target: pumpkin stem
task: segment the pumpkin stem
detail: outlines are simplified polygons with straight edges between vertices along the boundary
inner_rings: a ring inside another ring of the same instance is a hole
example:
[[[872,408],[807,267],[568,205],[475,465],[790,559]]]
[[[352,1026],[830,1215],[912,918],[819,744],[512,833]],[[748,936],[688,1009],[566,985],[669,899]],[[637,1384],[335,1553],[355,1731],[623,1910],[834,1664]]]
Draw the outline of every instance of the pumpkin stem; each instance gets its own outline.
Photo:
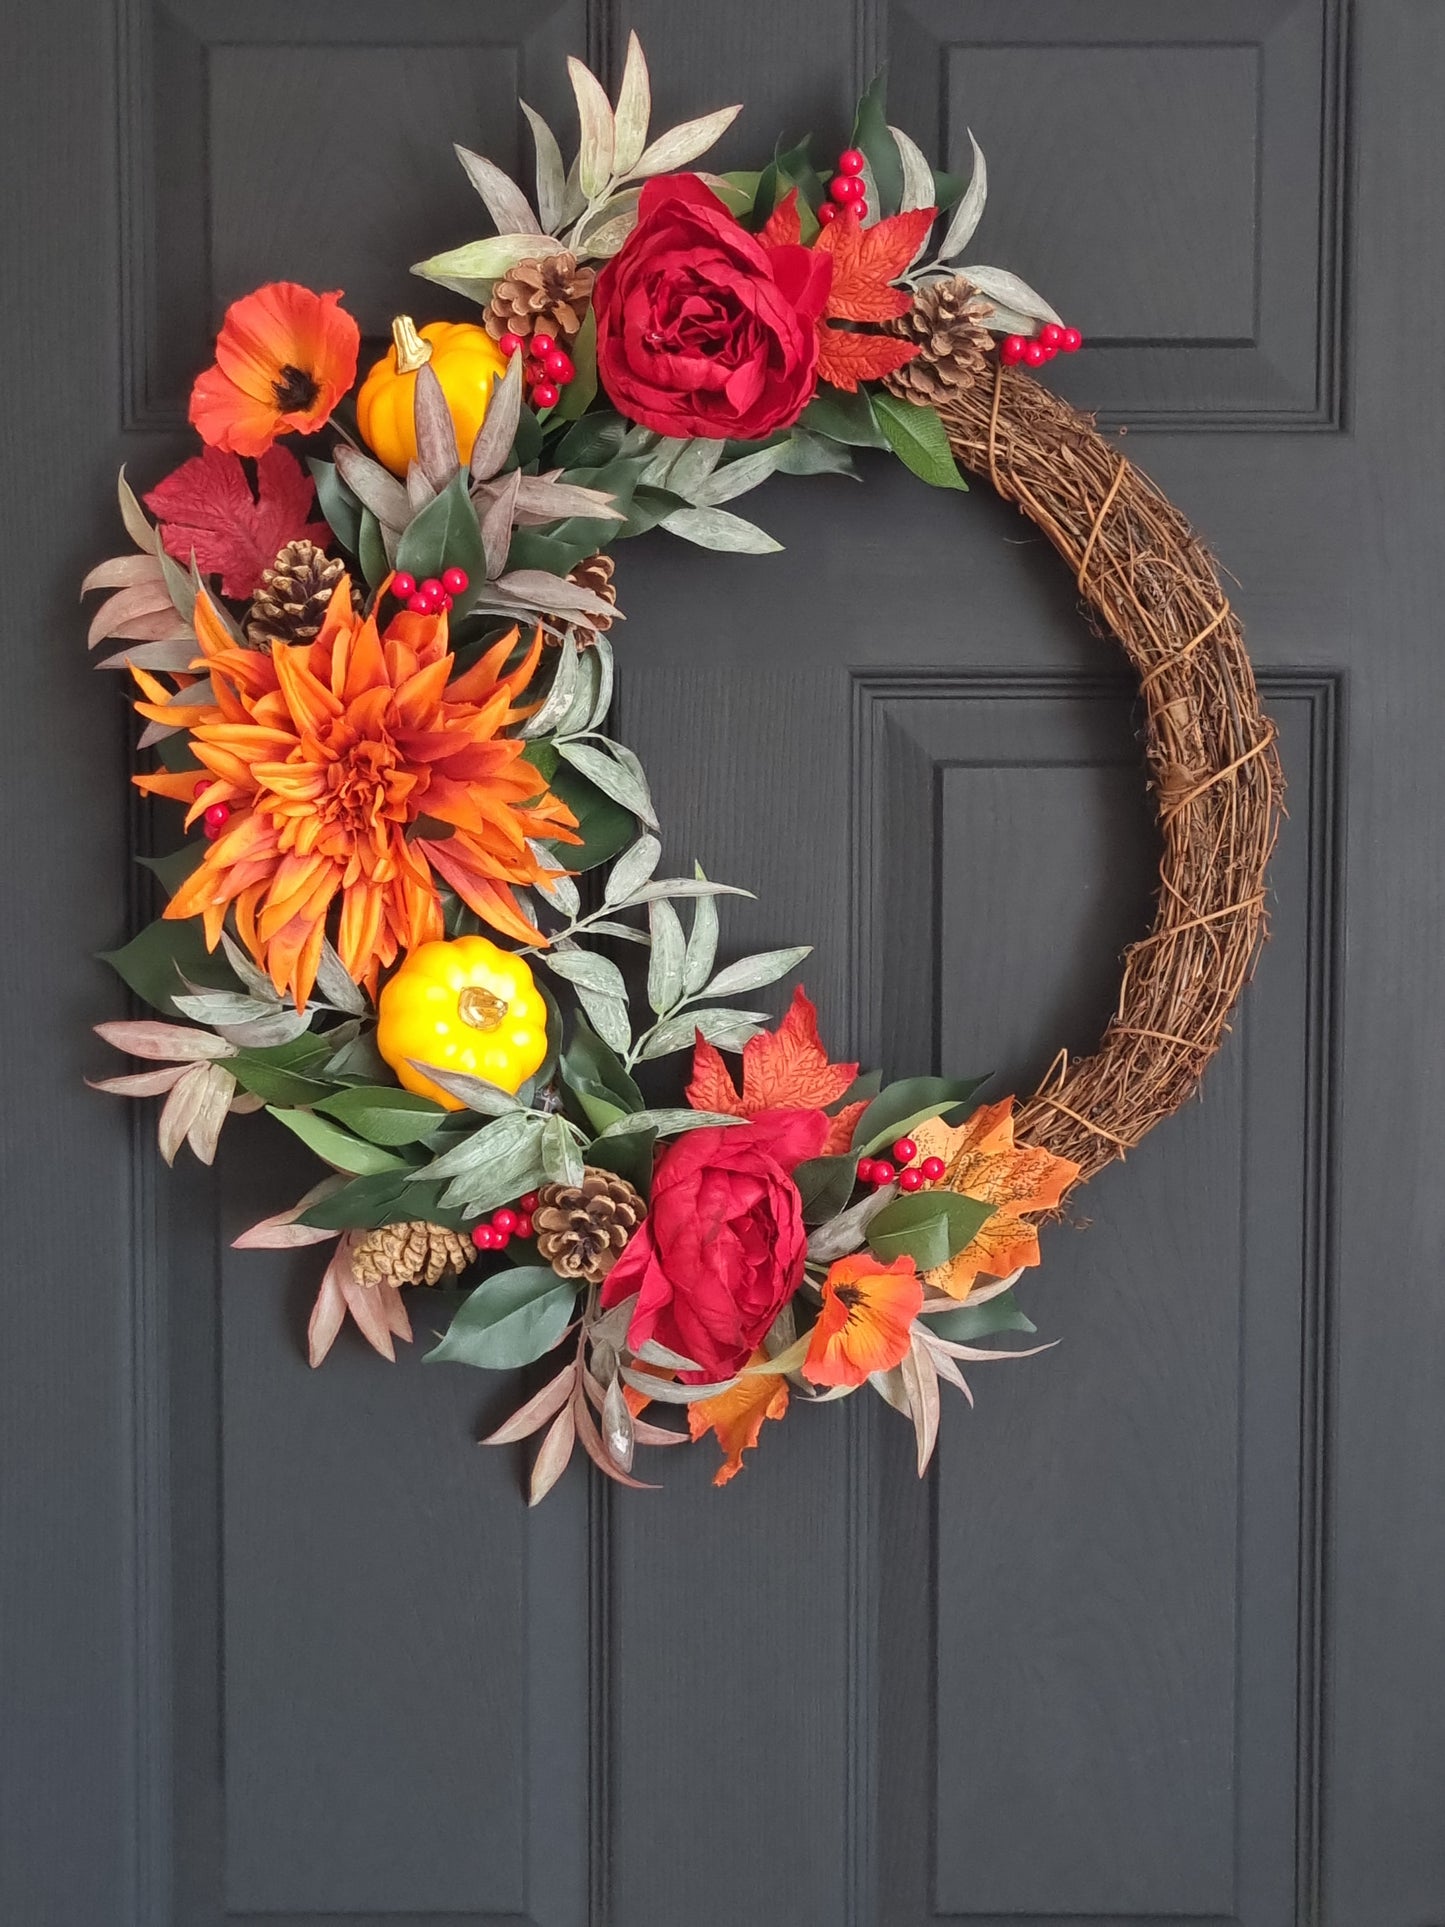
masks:
[[[509,1008],[508,1003],[483,987],[468,984],[461,989],[458,1000],[458,1012],[463,1021],[475,1028],[485,1031],[495,1030],[501,1025]]]
[[[397,373],[401,374],[416,371],[431,359],[433,347],[420,336],[411,317],[406,315],[399,315],[391,322]]]

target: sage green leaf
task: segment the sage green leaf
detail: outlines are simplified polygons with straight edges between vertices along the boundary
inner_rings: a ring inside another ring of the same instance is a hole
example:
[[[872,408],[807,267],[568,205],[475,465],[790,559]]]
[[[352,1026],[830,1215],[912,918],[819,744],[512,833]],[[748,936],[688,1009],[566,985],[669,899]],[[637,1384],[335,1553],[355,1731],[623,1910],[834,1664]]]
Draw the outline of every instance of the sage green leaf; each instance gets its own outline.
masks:
[[[719,934],[716,896],[700,895],[696,900],[684,961],[684,991],[689,997],[698,994],[707,982],[714,964]],[[695,879],[700,882],[707,881],[700,864],[695,864]]]
[[[1040,322],[1062,325],[1061,317],[1031,286],[1009,270],[983,265],[967,265],[959,270],[986,298],[1003,304]]]
[[[541,1136],[541,1156],[544,1169],[551,1182],[568,1185],[581,1184],[584,1172],[582,1156],[572,1129],[565,1118],[555,1113],[546,1119]]]
[[[647,147],[637,163],[629,172],[632,178],[646,178],[679,170],[687,166],[714,146],[742,110],[740,103],[674,126]]]
[[[609,258],[619,250],[637,224],[640,189],[629,188],[610,197],[588,213],[575,232],[574,245],[579,257]]]
[[[534,1362],[556,1346],[568,1327],[577,1298],[576,1286],[562,1280],[549,1267],[529,1266],[503,1269],[487,1279],[465,1298],[441,1343],[425,1356],[426,1362],[452,1362],[490,1370],[512,1369]]]
[[[982,1225],[995,1213],[995,1205],[951,1191],[936,1189],[896,1197],[867,1226],[867,1242],[876,1255],[888,1263],[903,1254],[912,1257],[921,1272],[942,1265],[970,1243]]]
[[[480,1114],[497,1117],[524,1109],[516,1096],[479,1077],[427,1064],[418,1060],[411,1060],[412,1066],[460,1101],[468,1108]]]
[[[625,1052],[631,1047],[632,1035],[629,1007],[624,1000],[579,985],[575,987],[578,1000],[600,1037],[615,1051]]]
[[[556,975],[573,984],[621,1001],[626,1002],[626,987],[620,971],[615,963],[595,952],[576,948],[555,947],[543,953],[541,959]]]
[[[647,991],[649,1002],[654,1012],[662,1017],[671,1011],[683,996],[683,969],[685,938],[678,915],[668,900],[659,898],[648,905],[649,923],[652,938]]]
[[[724,439],[700,437],[683,442],[668,464],[665,478],[667,487],[690,501],[697,499],[697,490],[710,478],[722,459],[726,445]],[[649,473],[651,479],[660,481],[663,477]],[[656,461],[651,466],[656,469]]]
[[[735,996],[771,984],[792,971],[812,952],[812,945],[794,946],[756,954],[738,960],[721,970],[707,986],[707,994],[714,999]]]
[[[719,552],[758,554],[780,552],[783,545],[756,525],[724,509],[707,507],[688,507],[673,511],[662,519],[661,526],[670,532],[697,545]]]
[[[522,190],[499,166],[455,142],[454,150],[471,183],[481,197],[499,233],[542,234],[543,230]]]
[[[124,464],[118,472],[117,493],[120,511],[126,531],[138,548],[147,553],[159,553],[155,529],[147,517],[127,480]]]
[[[554,734],[571,707],[579,673],[579,653],[573,636],[568,632],[563,638],[556,655],[553,683],[540,707],[524,723],[518,733],[525,740]]]
[[[523,100],[520,105],[532,131],[536,160],[536,180],[537,210],[544,229],[550,234],[560,226],[564,217],[564,204],[566,171],[559,145],[547,121]]]
[[[629,32],[627,51],[616,104],[613,167],[616,174],[624,177],[636,166],[644,150],[651,116],[651,92],[648,65],[637,34]]]
[[[370,1007],[365,993],[348,974],[337,951],[328,939],[323,939],[323,949],[317,966],[316,987],[326,1002],[349,1015],[362,1017],[368,1013]]]
[[[412,266],[412,273],[473,298],[488,299],[490,284],[522,260],[543,257],[563,250],[564,243],[550,236],[539,236],[534,233],[508,233],[473,242],[437,255]],[[481,293],[484,283],[488,286],[488,294]]]
[[[649,828],[655,830],[659,827],[647,785],[608,754],[586,742],[564,741],[557,744],[558,753],[606,796],[634,814]]]
[[[290,1109],[270,1103],[266,1109],[334,1168],[356,1175],[373,1175],[406,1168],[406,1161],[344,1129],[339,1125],[311,1111]]]
[[[614,171],[615,125],[612,110],[605,91],[597,79],[581,60],[569,55],[567,67],[577,106],[581,138],[578,162],[578,178],[582,191],[590,202],[605,192]]]
[[[642,1059],[651,1061],[675,1051],[692,1048],[697,1032],[717,1048],[739,1051],[767,1021],[768,1013],[736,1010],[731,1008],[701,1008],[685,1010],[656,1026],[641,1052]]]
[[[931,165],[918,146],[904,130],[890,123],[889,130],[898,152],[902,173],[900,212],[909,212],[933,205],[934,183]]]
[[[967,492],[968,485],[958,470],[943,424],[933,408],[901,399],[881,389],[873,398],[874,413],[892,449],[912,472],[933,486]]]
[[[647,833],[635,842],[612,866],[605,886],[604,903],[614,905],[627,901],[633,891],[649,881],[655,871],[661,855],[661,843],[657,837]]]
[[[714,470],[690,495],[689,499],[699,506],[718,506],[756,488],[777,471],[786,448],[787,443],[777,443],[730,462]]]
[[[736,1378],[705,1384],[684,1384],[625,1366],[621,1368],[621,1378],[635,1389],[646,1393],[658,1402],[685,1405],[699,1402],[727,1390],[737,1383]]]
[[[421,1169],[418,1175],[427,1180],[452,1179],[473,1174],[493,1163],[510,1157],[521,1148],[535,1150],[540,1138],[542,1120],[526,1112],[507,1112],[481,1128]]]
[[[895,1187],[885,1185],[822,1224],[809,1235],[807,1253],[810,1260],[825,1264],[857,1250],[863,1241],[868,1226],[887,1206],[895,1194]]]
[[[889,445],[875,417],[869,391],[862,386],[853,394],[825,387],[818,392],[804,410],[800,419],[803,426],[833,441],[852,446],[884,448]]]
[[[736,1125],[747,1121],[735,1116],[678,1108],[673,1109],[644,1110],[630,1115],[600,1132],[598,1140],[604,1142],[612,1138],[641,1131],[654,1131],[660,1136],[674,1136],[695,1128]]]
[[[449,1114],[444,1107],[425,1097],[402,1089],[353,1087],[325,1099],[316,1106],[317,1111],[335,1119],[375,1145],[399,1146],[423,1140]]]
[[[675,877],[652,880],[636,889],[623,907],[634,907],[662,897],[707,899],[725,895],[752,897],[753,893],[741,887],[716,883],[703,877],[685,878]]]
[[[938,250],[939,258],[945,262],[955,260],[972,239],[981,220],[986,205],[988,182],[986,162],[982,151],[970,128],[968,136],[973,156],[973,169],[968,187],[955,210]]]
[[[931,1077],[918,1077],[890,1082],[870,1104],[855,1128],[852,1147],[861,1155],[868,1155],[899,1137],[916,1124],[940,1115],[948,1122],[955,1122],[955,1115],[987,1081],[987,1077],[960,1080]]]

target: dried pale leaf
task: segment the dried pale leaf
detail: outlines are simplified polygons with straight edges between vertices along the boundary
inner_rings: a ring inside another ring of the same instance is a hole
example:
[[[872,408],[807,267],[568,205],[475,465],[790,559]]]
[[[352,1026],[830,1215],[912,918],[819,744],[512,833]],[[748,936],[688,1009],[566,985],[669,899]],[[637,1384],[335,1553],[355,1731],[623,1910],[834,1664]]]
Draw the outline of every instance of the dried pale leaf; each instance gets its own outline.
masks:
[[[408,501],[415,514],[434,500],[437,492],[419,463],[414,461],[409,463],[405,480],[405,485]]]
[[[129,1074],[103,1079],[86,1079],[90,1088],[109,1093],[138,1097],[158,1095],[170,1090],[179,1079],[188,1074],[188,1066],[181,1064],[172,1064],[149,1072]]]
[[[186,1134],[192,1152],[204,1164],[209,1165],[213,1162],[220,1133],[237,1088],[235,1077],[220,1064],[213,1063],[204,1067],[201,1076],[199,1101]]]
[[[529,1506],[537,1506],[555,1485],[570,1461],[576,1441],[576,1424],[572,1406],[568,1403],[555,1417],[534,1463],[529,1484]]]
[[[432,490],[439,491],[448,483],[458,466],[455,428],[445,394],[433,365],[429,361],[417,370],[413,394],[413,410],[418,462]]]
[[[413,514],[404,486],[375,460],[346,444],[338,444],[333,455],[341,478],[362,503],[374,513],[383,526],[399,532],[408,527]]]
[[[98,669],[127,671],[134,666],[156,673],[186,671],[196,656],[195,638],[188,629],[183,632],[184,641],[179,634],[171,639],[140,643],[123,649],[95,663]]]
[[[560,520],[572,516],[581,516],[593,519],[626,520],[625,512],[616,507],[614,498],[604,491],[527,475],[515,470],[518,476],[518,508],[542,521]]]
[[[620,1375],[627,1384],[662,1403],[686,1405],[717,1395],[729,1389],[737,1383],[736,1376],[727,1381],[704,1384],[682,1384],[623,1366]]]
[[[635,1439],[632,1415],[626,1403],[620,1378],[614,1375],[608,1384],[602,1406],[602,1434],[607,1451],[614,1464],[624,1472],[631,1472],[635,1448]]]
[[[479,240],[445,252],[413,265],[411,271],[421,277],[474,297],[480,293],[480,284],[492,282],[523,260],[539,258],[565,250],[565,243],[553,236],[526,232],[500,235]]]
[[[345,1320],[347,1307],[342,1287],[342,1278],[351,1274],[348,1238],[344,1238],[323,1274],[308,1325],[308,1360],[313,1369],[319,1367],[329,1352]]]
[[[1009,270],[983,265],[966,265],[958,271],[990,300],[1007,305],[1019,313],[1041,322],[1062,325],[1061,318],[1042,296]]]
[[[934,204],[934,185],[932,169],[921,149],[903,129],[890,125],[889,130],[898,152],[902,170],[902,193],[899,212],[908,212]]]
[[[81,582],[80,596],[102,588],[126,588],[149,584],[164,588],[164,577],[158,560],[152,553],[134,553],[108,559],[93,567]]]
[[[120,509],[125,528],[139,550],[157,553],[156,531],[146,516],[127,480],[123,464],[118,475],[117,491]]]
[[[626,176],[639,161],[645,147],[651,115],[651,90],[648,66],[637,32],[629,33],[626,57],[616,105],[613,171],[620,176]]]
[[[521,480],[521,469],[514,469],[503,480],[492,483],[487,491],[488,503],[481,517],[480,529],[489,580],[494,580],[502,575],[510,547]]]
[[[342,1294],[353,1319],[371,1347],[390,1362],[396,1362],[392,1329],[387,1307],[382,1300],[383,1286],[363,1286],[356,1280],[350,1265],[349,1252],[346,1270],[340,1281]]]
[[[483,200],[499,233],[544,232],[522,190],[499,166],[459,144],[454,144],[454,149],[471,183]]]
[[[603,1473],[614,1481],[633,1489],[654,1490],[659,1488],[634,1479],[613,1462],[603,1442],[584,1399],[579,1395],[574,1395],[571,1407],[578,1437],[588,1455]]]
[[[208,1065],[199,1063],[189,1066],[171,1089],[158,1121],[158,1141],[161,1154],[168,1165],[173,1165],[176,1156],[204,1102]]]
[[[986,161],[972,130],[967,130],[973,157],[973,169],[968,187],[954,211],[939,248],[939,259],[951,262],[970,242],[981,220],[986,205],[988,182]]]
[[[630,176],[646,178],[683,168],[709,150],[743,110],[740,103],[677,125],[663,134],[644,151],[635,167],[629,170]]]
[[[493,389],[491,399],[470,453],[470,475],[475,482],[487,482],[500,471],[514,444],[519,421],[523,386],[523,357],[519,351],[512,356],[506,373]]]
[[[566,171],[559,144],[546,120],[524,100],[520,104],[532,131],[536,160],[537,209],[542,226],[548,233],[555,231],[564,220]]]
[[[160,614],[169,615],[173,627],[175,612],[169,593],[164,583],[145,582],[119,590],[96,609],[88,628],[88,647],[93,648],[105,637],[120,633],[121,626],[136,618]]]
[[[577,229],[575,245],[579,257],[609,258],[617,252],[637,225],[639,189],[630,189],[611,198],[590,213]]]
[[[585,64],[574,56],[568,56],[567,67],[578,109],[580,132],[578,176],[581,189],[590,202],[605,193],[612,176],[615,146],[614,117],[605,90]]]
[[[916,1435],[918,1476],[924,1476],[937,1442],[940,1407],[937,1373],[930,1352],[916,1332],[911,1339],[909,1351],[900,1363],[899,1369],[907,1395]]]
[[[118,1049],[139,1057],[170,1061],[193,1062],[226,1058],[235,1054],[235,1047],[205,1031],[189,1026],[174,1025],[158,1020],[122,1020],[103,1023],[94,1027],[98,1035]]]
[[[251,1115],[265,1107],[265,1099],[259,1094],[238,1088],[232,1098],[230,1108],[234,1115]]]
[[[905,1416],[911,1416],[907,1393],[900,1368],[896,1366],[884,1371],[875,1371],[869,1375],[869,1383],[888,1404]]]
[[[670,1447],[691,1443],[687,1433],[673,1431],[647,1422],[638,1417],[633,1417],[633,1430],[636,1443],[654,1447]]]
[[[153,721],[148,724],[137,740],[137,746],[142,749],[152,747],[159,742],[181,732],[181,725],[169,725]]]
[[[492,1433],[480,1441],[484,1445],[494,1446],[513,1443],[533,1434],[549,1421],[567,1401],[575,1385],[577,1368],[575,1361],[570,1363]]]
[[[498,578],[494,586],[521,606],[547,613],[586,614],[614,620],[620,619],[620,611],[604,598],[564,577],[543,570],[528,569],[512,571]]]
[[[972,1362],[987,1362],[1007,1360],[1019,1360],[1036,1356],[1056,1347],[1061,1342],[1056,1340],[1042,1345],[1026,1349],[997,1351],[982,1349],[961,1344],[930,1333],[928,1339],[929,1347],[936,1352],[941,1351],[951,1357]]]
[[[312,1012],[297,1012],[287,1007],[269,1012],[252,1020],[240,1023],[214,1023],[217,1033],[242,1048],[267,1048],[293,1041],[309,1028]]]
[[[233,1241],[233,1248],[289,1248],[295,1245],[317,1243],[336,1237],[337,1232],[299,1225],[295,1222],[309,1207],[342,1188],[348,1180],[336,1174],[330,1174],[311,1187],[296,1204],[255,1224]]]
[[[939,1377],[946,1380],[964,1394],[971,1404],[973,1401],[971,1391],[956,1362],[945,1353],[935,1349],[929,1337],[925,1331],[922,1341],[929,1351],[935,1369]]]
[[[968,1293],[965,1301],[941,1293],[926,1295],[920,1314],[925,1316],[935,1313],[956,1312],[963,1301],[971,1307],[981,1304],[1010,1290],[1023,1277],[1024,1267],[1019,1267],[1006,1277],[975,1285]]]
[[[317,965],[316,986],[324,1000],[338,1009],[352,1016],[366,1016],[370,1007],[365,992],[351,978],[334,946],[326,939]]]
[[[696,1361],[676,1352],[654,1339],[648,1339],[633,1355],[639,1362],[666,1367],[678,1371],[698,1371],[703,1369]]]
[[[859,1248],[872,1218],[898,1195],[896,1184],[881,1187],[855,1205],[817,1228],[809,1237],[807,1249],[809,1258],[820,1263],[828,1263]]]

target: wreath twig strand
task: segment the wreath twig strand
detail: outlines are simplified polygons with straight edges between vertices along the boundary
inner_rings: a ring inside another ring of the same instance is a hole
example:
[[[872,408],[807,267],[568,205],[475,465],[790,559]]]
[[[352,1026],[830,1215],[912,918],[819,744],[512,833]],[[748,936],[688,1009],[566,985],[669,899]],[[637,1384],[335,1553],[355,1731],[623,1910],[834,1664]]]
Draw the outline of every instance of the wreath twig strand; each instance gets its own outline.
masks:
[[[1188,1099],[1221,1042],[1266,933],[1266,869],[1277,836],[1283,786],[1273,724],[1263,712],[1241,630],[1203,543],[1156,485],[1100,434],[1090,418],[1027,375],[995,362],[991,381],[969,385],[939,407],[956,459],[1024,513],[1067,561],[1087,602],[1117,639],[1139,675],[1145,706],[1145,750],[1163,833],[1158,904],[1153,929],[1126,953],[1117,1009],[1094,1056],[1071,1062],[1063,1051],[1019,1113],[1019,1131],[1080,1166],[1080,1183],[1129,1150]]]

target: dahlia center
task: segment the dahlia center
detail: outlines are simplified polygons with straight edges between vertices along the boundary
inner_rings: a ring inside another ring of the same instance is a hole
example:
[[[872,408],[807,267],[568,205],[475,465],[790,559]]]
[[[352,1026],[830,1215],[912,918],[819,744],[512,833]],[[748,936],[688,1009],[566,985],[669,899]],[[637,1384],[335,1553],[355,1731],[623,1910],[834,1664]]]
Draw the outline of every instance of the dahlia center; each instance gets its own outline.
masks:
[[[417,784],[417,776],[397,767],[394,749],[386,741],[366,740],[359,742],[329,767],[329,791],[319,800],[318,811],[332,827],[367,836],[382,821],[406,821],[411,814],[410,801]]]

